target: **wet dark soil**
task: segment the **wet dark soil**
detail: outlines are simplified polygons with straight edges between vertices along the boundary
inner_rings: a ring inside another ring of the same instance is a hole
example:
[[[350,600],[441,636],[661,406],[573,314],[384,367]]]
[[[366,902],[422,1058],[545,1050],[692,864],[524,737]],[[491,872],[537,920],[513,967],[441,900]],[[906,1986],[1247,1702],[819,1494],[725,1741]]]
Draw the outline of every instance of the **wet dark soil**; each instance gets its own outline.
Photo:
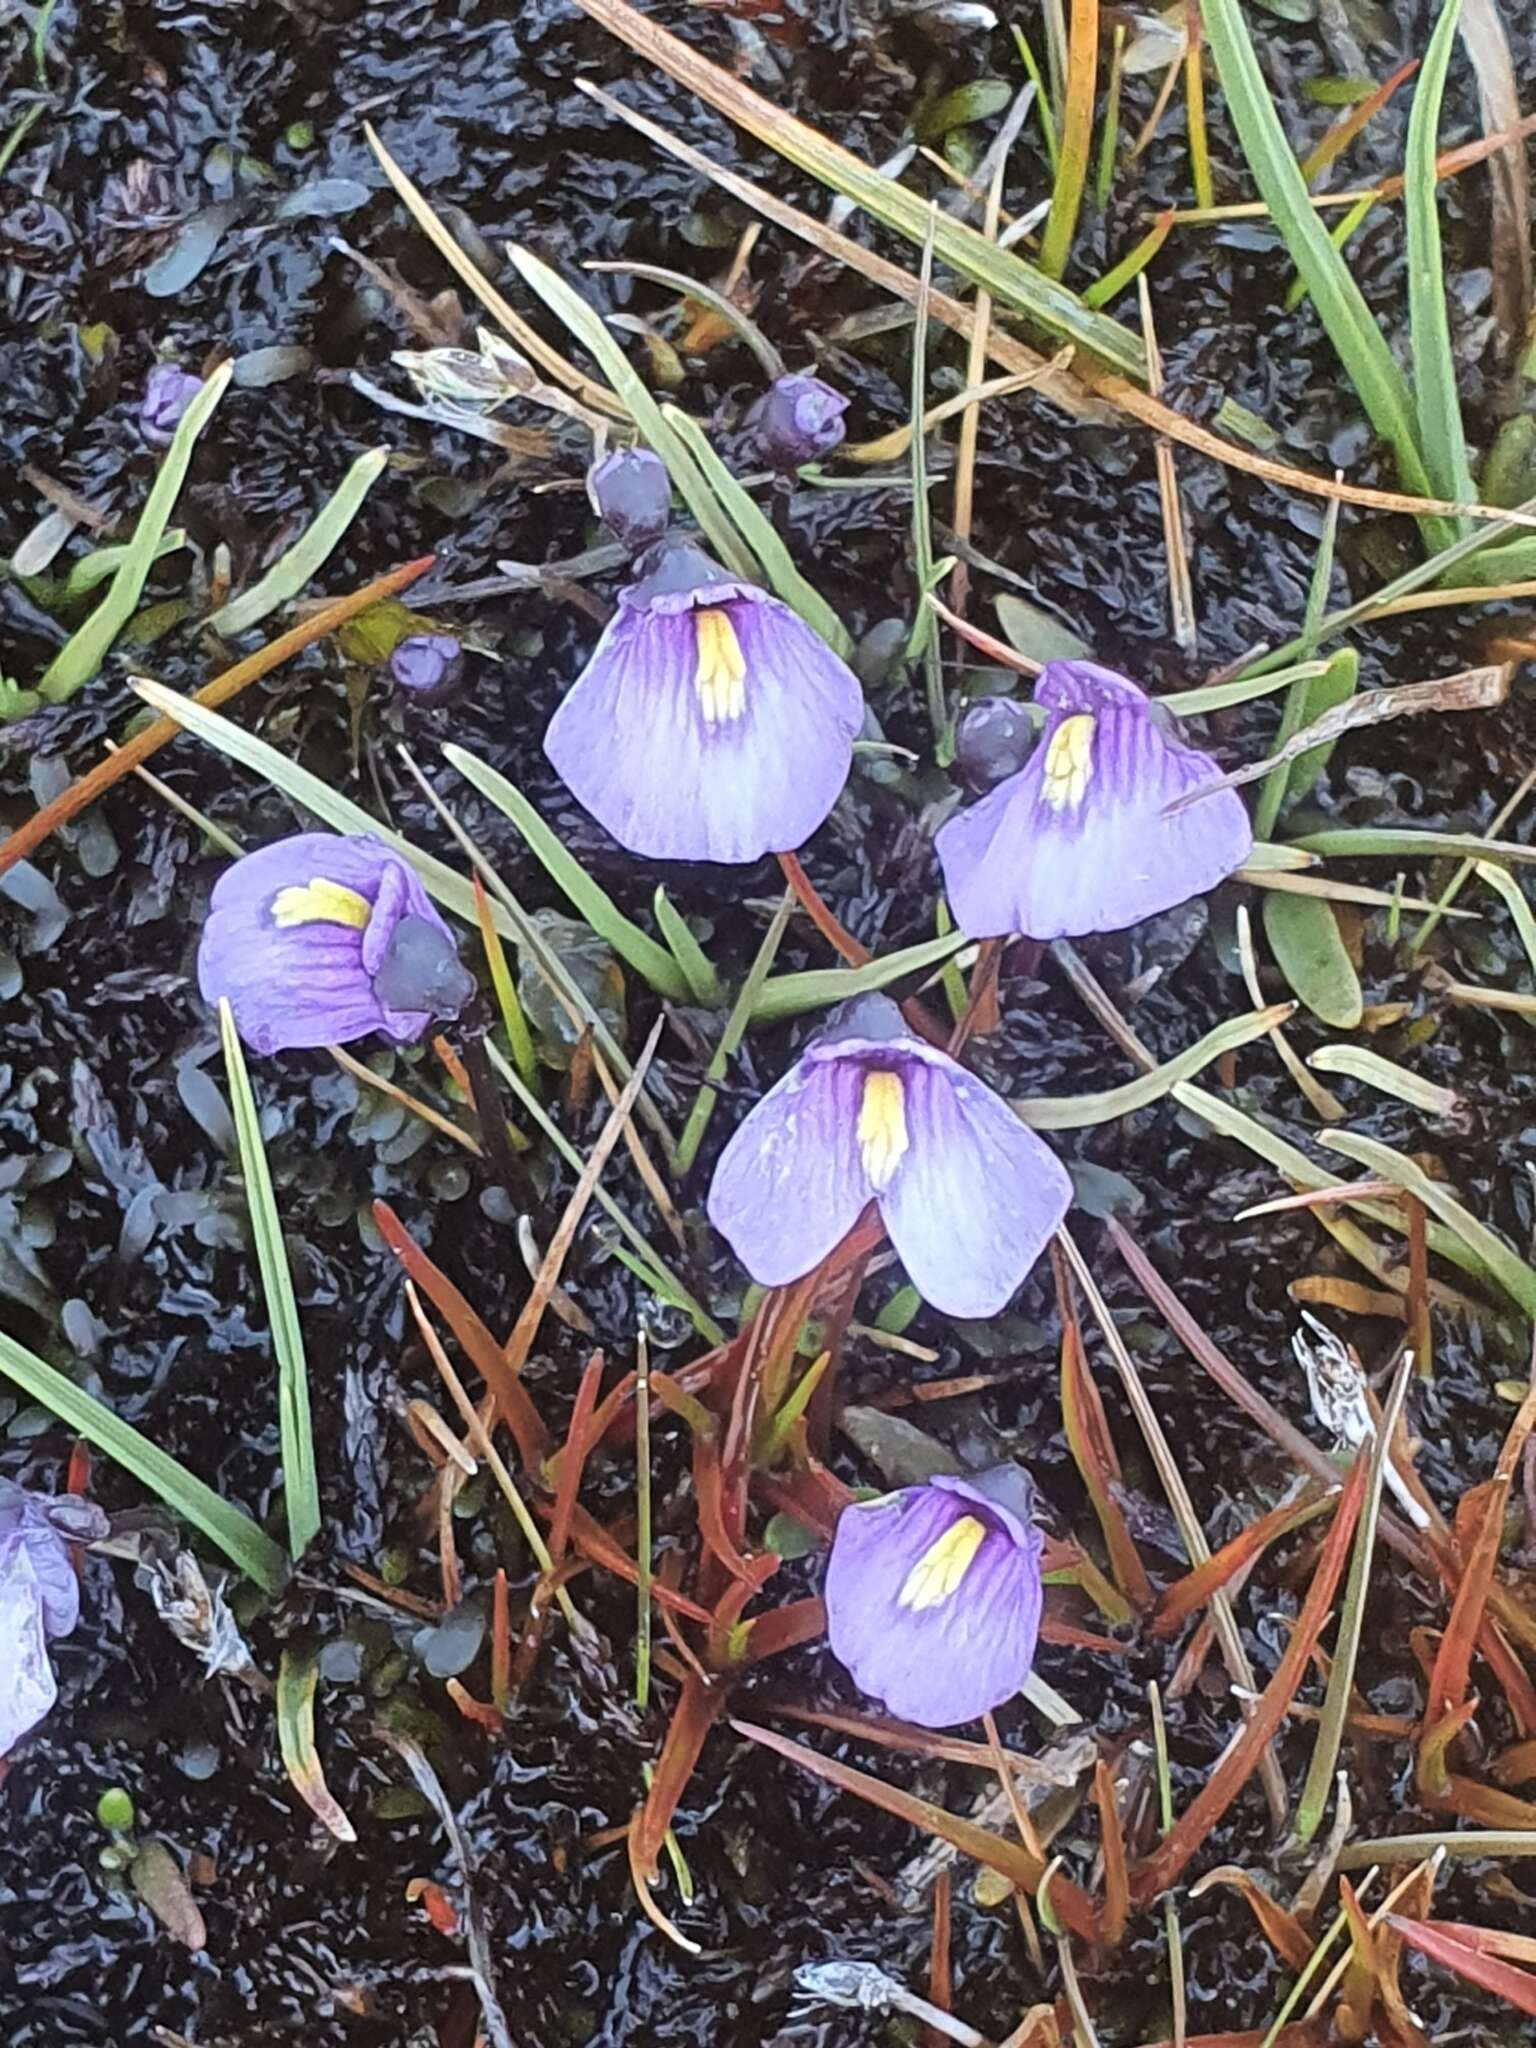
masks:
[[[415,1511],[427,1471],[400,1418],[414,1394],[438,1398],[367,1205],[385,1197],[500,1330],[527,1292],[505,1215],[461,1156],[308,1055],[262,1064],[256,1076],[313,1361],[325,1534],[276,1612],[254,1614],[250,1640],[266,1670],[285,1643],[322,1648],[321,1748],[332,1788],[358,1827],[356,1848],[318,1834],[278,1761],[269,1702],[213,1681],[169,1640],[130,1572],[94,1559],[85,1621],[57,1652],[62,1702],[0,1789],[0,2021],[11,2044],[468,2042],[474,2034],[458,1941],[433,1931],[411,1879],[459,1880],[379,1723],[419,1740],[460,1812],[513,2037],[529,2048],[641,2041],[732,2048],[788,2037],[795,1964],[833,1952],[875,1959],[919,1987],[927,1916],[899,1914],[878,1887],[917,1850],[904,1827],[717,1733],[678,1817],[698,1896],[681,1921],[706,1952],[671,1949],[635,1908],[622,1853],[590,1837],[623,1822],[654,1756],[671,1687],[643,1717],[630,1705],[632,1599],[588,1575],[576,1585],[607,1646],[595,1669],[572,1659],[554,1628],[505,1742],[495,1746],[455,1713],[442,1678],[461,1667],[483,1697],[473,1627],[457,1650],[355,1592],[347,1561],[434,1600],[436,1559]],[[500,560],[560,560],[595,539],[579,489],[585,449],[558,432],[548,458],[517,464],[484,445],[373,410],[345,381],[357,368],[388,384],[390,351],[419,344],[337,238],[429,295],[447,277],[384,186],[360,127],[378,125],[400,163],[443,206],[457,205],[505,287],[509,236],[575,275],[591,257],[718,274],[743,221],[714,191],[618,130],[574,88],[592,76],[775,190],[821,212],[826,200],[553,0],[454,5],[61,0],[48,31],[45,108],[0,182],[0,523],[9,551],[45,509],[21,464],[131,518],[151,471],[132,424],[154,358],[301,346],[309,371],[265,388],[235,390],[215,415],[178,514],[205,565],[221,543],[249,577],[314,510],[363,448],[387,443],[398,456],[323,577],[336,593],[434,548],[433,608],[470,624],[487,651],[452,712],[408,714],[409,737],[526,901],[550,898],[510,832],[435,760],[450,733],[516,779],[637,915],[657,879],[616,850],[554,783],[537,741],[594,626],[542,594],[448,609]],[[197,831],[142,787],[127,785],[38,862],[58,899],[37,892],[0,913],[0,1308],[8,1327],[258,1514],[279,1479],[269,1348],[229,1160],[196,1115],[216,1041],[188,962],[216,863]],[[976,543],[1088,639],[1100,658],[1168,688],[1296,630],[1319,528],[1319,506],[1181,457],[1201,639],[1195,664],[1171,650],[1152,450],[1144,436],[1075,426],[1031,399],[984,414]],[[1214,1336],[1304,1426],[1287,1283],[1336,1257],[1300,1218],[1231,1226],[1243,1204],[1276,1191],[1270,1171],[1164,1104],[1065,1140]],[[1265,415],[1291,460],[1378,474],[1345,383],[1306,310],[1286,318],[1287,268],[1273,236],[1251,223],[1171,241],[1151,272],[1171,389],[1193,406],[1217,386]],[[1472,1207],[1522,1248],[1536,1210],[1526,1166],[1536,1085],[1522,1020],[1443,1004],[1388,943],[1380,919],[1364,933],[1366,1000],[1413,1006],[1377,1047],[1455,1088],[1465,1109],[1452,1125],[1340,1082],[1351,1124],[1405,1151],[1432,1154]],[[876,0],[775,12],[668,7],[662,17],[873,161],[901,141],[912,108],[985,73],[1014,76],[1008,40],[939,35]],[[999,1383],[923,1413],[964,1454],[1011,1451],[1032,1465],[1057,1527],[1089,1541],[1092,1519],[1060,1433],[1053,1305],[1037,1275],[1013,1314],[977,1346],[925,1313],[909,1334],[939,1353],[930,1366],[855,1345],[848,1391],[981,1369]],[[1339,822],[1485,827],[1532,759],[1530,705],[1345,742],[1314,808]],[[312,649],[254,692],[242,715],[413,836],[448,851],[394,760],[392,716],[376,679],[356,716],[334,647]],[[1284,1475],[1162,1331],[1081,1215],[1214,1540],[1274,1500]],[[866,778],[806,859],[824,895],[864,942],[883,950],[930,936],[935,868],[918,812]],[[1439,1502],[1487,1477],[1508,1415],[1492,1383],[1518,1369],[1519,1333],[1501,1312],[1437,1318],[1434,1385],[1413,1397],[1423,1470]],[[1231,902],[1191,953],[1174,920],[1087,951],[1160,1056],[1246,1005],[1230,945]],[[796,500],[801,562],[861,631],[910,606],[905,490]],[[1010,1094],[1101,1089],[1130,1074],[1050,964],[1004,978],[1004,1019],[981,1064]],[[1289,1980],[1230,1891],[1180,1901],[1192,2032],[1265,2026]],[[141,1827],[192,1861],[208,1946],[189,1957],[101,1865],[96,1799],[110,1785],[131,1794]],[[55,762],[78,770],[131,710],[122,657],[70,706],[0,735],[0,820],[24,817]],[[1474,435],[1485,446],[1507,396],[1488,347],[1488,211],[1480,172],[1447,187],[1455,314]],[[870,299],[866,289],[768,231],[752,259],[761,319],[796,367]],[[957,2008],[993,2038],[1060,1986],[1035,1977],[1007,1916],[955,1889]],[[589,1221],[566,1269],[609,1357],[626,1357],[642,1322],[666,1355],[688,1356],[687,1326],[650,1300]],[[1146,1681],[1169,1672],[1163,1653],[1046,1650],[1043,1676],[1109,1739],[1145,1735]],[[1358,638],[1370,684],[1446,673],[1529,621],[1445,610]],[[1444,1618],[1430,1590],[1399,1571],[1379,1578],[1360,1687],[1378,1712],[1413,1713],[1418,1673],[1407,1636]],[[1078,283],[1123,254],[1147,208],[1188,201],[1178,106],[1076,253]],[[1169,2030],[1161,1923],[1143,1922],[1088,1991],[1106,2043]],[[292,829],[287,801],[188,742],[157,764],[176,791],[252,842]],[[769,871],[668,875],[676,899],[738,970],[755,947],[778,879]],[[907,336],[823,348],[824,371],[853,393],[855,440],[906,417]],[[207,268],[171,297],[143,288],[175,229],[162,224],[233,195],[242,203]],[[1315,29],[1255,16],[1299,136],[1330,118],[1302,94],[1333,65]],[[1417,1822],[1409,1757],[1377,1745],[1352,1758],[1357,1831]],[[1234,1725],[1223,1683],[1173,1710],[1176,1799],[1202,1783]],[[62,1485],[67,1440],[40,1412],[0,1393],[0,1472]],[[515,1530],[474,1488],[458,1524],[472,1617],[499,1562],[527,1589]],[[684,401],[729,437],[756,390],[744,350],[688,361]],[[1346,515],[1334,600],[1363,595],[1406,561],[1414,536]],[[64,635],[15,582],[0,583],[0,670],[32,678]],[[1238,1099],[1309,1146],[1317,1130],[1267,1050],[1241,1056]],[[1260,1682],[1282,1650],[1297,1595],[1268,1567],[1239,1603]],[[1357,275],[1384,321],[1400,321],[1399,222],[1383,209],[1354,245]],[[1431,948],[1467,977],[1518,984],[1518,950],[1496,917]],[[549,1323],[529,1380],[557,1426],[588,1344]],[[1269,1830],[1255,1790],[1206,1849],[1204,1860],[1270,1867]],[[1514,2038],[1416,1974],[1413,1992],[1432,2038]],[[768,1666],[767,1696],[851,1700],[819,1651]],[[171,632],[133,660],[181,689],[218,659],[186,632]],[[756,1037],[732,1074],[733,1101],[778,1076],[805,1026]],[[273,218],[277,197],[313,179],[366,188],[342,217]],[[1,136],[38,96],[20,27],[0,28],[12,89],[0,95]],[[887,2039],[891,2023],[814,2013],[793,2037],[841,2047]],[[920,698],[891,678],[874,693],[889,738],[922,746]],[[690,1271],[717,1313],[730,1316],[741,1283],[700,1233]],[[680,1033],[663,1038],[659,1095],[678,1111],[701,1062]],[[1403,141],[1396,110],[1370,127],[1351,175],[1394,170]],[[1235,758],[1262,743],[1273,704],[1223,715],[1212,742]],[[666,1428],[657,1459],[663,1530],[681,1534],[681,1457]],[[963,1806],[972,1778],[845,1752]],[[1427,40],[1426,4],[1395,8],[1380,72]],[[534,1232],[546,1241],[570,1175],[540,1157]],[[1015,212],[1046,191],[1032,130],[1013,158]],[[1218,196],[1247,195],[1218,100],[1213,108]],[[1106,1380],[1129,1482],[1156,1486]],[[654,309],[653,288],[587,280],[611,309]],[[1505,1910],[1459,1878],[1440,1910],[1492,1918]],[[593,1475],[589,1504],[622,1511],[627,1464]],[[1446,131],[1478,131],[1471,84],[1458,75]],[[810,928],[794,928],[786,966],[827,964]],[[110,1508],[135,1501],[123,1476],[98,1465],[94,1487]],[[1311,1731],[1280,1739],[1287,1782],[1299,1784]],[[609,1174],[631,1214],[648,1198],[623,1157]],[[1392,1342],[1389,1326],[1351,1326],[1369,1364]],[[192,558],[174,558],[151,589],[185,588]],[[1532,11],[1506,7],[1518,48],[1530,52]],[[1085,1868],[1091,1827],[1057,1844]],[[1041,1731],[1022,1710],[1004,1718],[1028,1746]],[[595,1111],[561,1111],[588,1144]],[[952,342],[936,342],[943,373],[961,375]]]

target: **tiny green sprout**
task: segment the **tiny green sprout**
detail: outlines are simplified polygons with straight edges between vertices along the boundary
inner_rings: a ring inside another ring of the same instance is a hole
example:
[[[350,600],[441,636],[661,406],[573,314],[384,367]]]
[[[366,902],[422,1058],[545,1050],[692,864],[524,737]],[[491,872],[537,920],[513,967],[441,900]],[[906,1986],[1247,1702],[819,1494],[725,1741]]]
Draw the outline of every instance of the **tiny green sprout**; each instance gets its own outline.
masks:
[[[289,148],[296,152],[306,151],[314,146],[315,132],[313,124],[306,120],[299,120],[289,124],[284,133],[284,141]]]
[[[100,1825],[112,1834],[125,1833],[132,1828],[135,1818],[135,1810],[132,1799],[122,1787],[110,1787],[102,1793],[97,1803],[96,1816]]]

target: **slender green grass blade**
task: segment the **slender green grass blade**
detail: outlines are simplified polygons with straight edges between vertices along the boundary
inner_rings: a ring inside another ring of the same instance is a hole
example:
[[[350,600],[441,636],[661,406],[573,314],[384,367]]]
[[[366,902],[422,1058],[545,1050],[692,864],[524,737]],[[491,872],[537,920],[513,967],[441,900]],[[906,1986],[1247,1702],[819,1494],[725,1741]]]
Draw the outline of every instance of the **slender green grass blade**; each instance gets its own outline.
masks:
[[[1478,878],[1502,897],[1509,911],[1517,933],[1525,949],[1534,975],[1536,975],[1536,918],[1524,893],[1516,879],[1505,870],[1488,861],[1477,861],[1474,865]]]
[[[1223,1022],[1183,1053],[1118,1088],[1070,1097],[1036,1097],[1011,1104],[1020,1120],[1036,1130],[1077,1129],[1106,1123],[1150,1105],[1193,1077],[1216,1058],[1260,1038],[1293,1015],[1295,1004],[1284,1003]]]
[[[1238,0],[1204,0],[1202,24],[1245,157],[1339,357],[1375,430],[1392,446],[1405,490],[1432,495],[1409,390],[1357,284],[1319,219],[1266,84]],[[1426,518],[1420,524],[1428,547],[1439,550],[1457,538],[1454,528],[1446,519]]]
[[[653,901],[656,921],[678,966],[686,977],[694,1002],[714,1009],[723,1005],[724,995],[717,973],[685,919],[672,903],[664,887],[658,884]]]
[[[1113,33],[1111,61],[1104,122],[1101,134],[1094,193],[1096,209],[1101,213],[1107,210],[1115,171],[1119,137],[1120,108],[1127,27],[1124,22],[1116,22]]]
[[[1321,631],[1334,564],[1340,500],[1329,501],[1309,584],[1303,631],[1304,641],[1313,646]],[[1256,804],[1254,827],[1256,837],[1266,837],[1272,832],[1292,785],[1291,767],[1283,763],[1265,778]],[[1270,752],[1278,753],[1316,714],[1309,710],[1308,677],[1298,674],[1287,698]],[[1318,675],[1326,674],[1327,663],[1313,670]]]
[[[859,968],[814,970],[775,977],[763,983],[749,1020],[757,1025],[842,1002],[858,996],[881,990],[900,978],[941,964],[968,945],[964,934],[951,933],[872,961]]]
[[[1099,23],[1098,0],[1073,0],[1071,37],[1067,55],[1067,75],[1060,151],[1055,173],[1050,207],[1041,241],[1038,267],[1046,277],[1060,279],[1065,269],[1089,172],[1091,153]]]
[[[331,1835],[344,1843],[356,1842],[353,1825],[328,1787],[316,1747],[314,1710],[318,1681],[318,1662],[314,1653],[285,1646],[279,1662],[275,1706],[280,1751],[288,1777],[301,1798]]]
[[[1453,1090],[1428,1081],[1370,1049],[1352,1045],[1337,1044],[1319,1047],[1308,1056],[1308,1065],[1319,1071],[1341,1074],[1360,1081],[1429,1115],[1452,1116],[1460,1108],[1460,1099]]]
[[[908,663],[921,664],[931,729],[942,766],[948,751],[948,718],[936,613],[922,600],[922,595],[935,587],[935,567],[927,477],[926,416],[928,316],[937,214],[937,206],[930,208],[929,228],[923,243],[913,330],[909,407],[913,569],[920,595],[905,651]]]
[[[225,363],[204,383],[183,414],[144,506],[126,554],[103,599],[50,663],[36,687],[48,702],[67,701],[96,674],[117,637],[137,609],[147,579],[187,473],[195,443],[226,390],[232,374],[232,364]]]
[[[1528,1318],[1536,1318],[1536,1270],[1519,1258],[1499,1236],[1470,1213],[1442,1182],[1431,1180],[1415,1162],[1381,1142],[1353,1132],[1333,1131],[1319,1134],[1321,1143],[1417,1196],[1428,1211],[1455,1235]]]
[[[1035,87],[1034,103],[1052,177],[1057,175],[1059,164],[1059,145],[1047,85],[1034,52],[1022,27],[1016,21],[1011,26],[1019,56],[1028,77]]]
[[[297,1562],[319,1531],[321,1515],[309,1398],[308,1365],[283,1234],[260,1129],[259,1116],[229,1001],[219,998],[220,1034],[247,1202],[277,1368],[279,1421],[290,1556]]]
[[[689,1172],[714,1111],[720,1083],[729,1063],[746,1034],[796,903],[792,891],[786,891],[744,980],[680,1136],[676,1153],[679,1176]]]
[[[554,270],[525,249],[509,244],[507,252],[520,276],[592,356],[653,452],[663,461],[674,484],[719,560],[736,574],[753,581],[760,581],[760,572],[691,455],[595,309]]]
[[[761,566],[770,588],[846,661],[852,652],[852,638],[825,598],[799,573],[788,550],[770,520],[723,463],[699,425],[679,409],[665,404],[661,414],[694,459],[710,490],[743,539],[745,547]]]
[[[298,594],[324,565],[344,537],[370,489],[387,466],[390,451],[381,447],[357,458],[330,499],[298,539],[251,589],[241,594],[212,614],[207,623],[223,637],[232,638],[251,628]]]
[[[1299,730],[1303,730],[1354,695],[1358,684],[1359,658],[1355,648],[1347,647],[1337,651],[1322,673],[1306,684]],[[1312,789],[1325,771],[1337,742],[1330,741],[1308,750],[1287,765],[1287,796],[1290,801],[1298,801]]]
[[[493,919],[491,902],[481,888],[476,891],[480,935],[494,992],[513,1061],[525,1084],[537,1094],[538,1090],[538,1061],[529,1026],[510,971],[501,937]]]
[[[1301,835],[1293,844],[1302,850],[1324,858],[1369,857],[1421,860],[1447,856],[1516,865],[1536,863],[1536,847],[1514,842],[1481,839],[1477,835],[1401,828],[1341,827]]]
[[[1363,999],[1358,977],[1345,947],[1333,908],[1325,899],[1267,891],[1262,902],[1265,932],[1276,961],[1289,987],[1313,1014],[1336,1030],[1352,1030],[1358,1026],[1363,1012]]]
[[[1463,428],[1447,306],[1437,199],[1436,149],[1442,102],[1463,0],[1446,0],[1430,41],[1414,90],[1405,147],[1404,194],[1412,368],[1419,437],[1429,478],[1436,495],[1460,503],[1476,499]],[[1469,520],[1453,522],[1458,537],[1468,531]]]
[[[508,779],[462,747],[451,744],[444,748],[445,757],[470,783],[514,824],[547,872],[588,924],[661,994],[675,1001],[689,1001],[693,995],[686,975],[675,959],[622,913],[599,884],[592,879],[548,827],[528,799]]]
[[[61,1372],[0,1331],[0,1371],[66,1425],[120,1465],[165,1504],[202,1532],[229,1560],[271,1596],[281,1591],[289,1571],[283,1551],[245,1511],[225,1500],[181,1464]]]
[[[1375,1436],[1366,1493],[1357,1524],[1329,1679],[1311,1759],[1298,1803],[1294,1827],[1295,1840],[1308,1843],[1320,1825],[1331,1792],[1351,1700],[1368,1595],[1383,1486],[1393,1438],[1412,1370],[1412,1360],[1405,1357],[1398,1371]]]
[[[1285,688],[1301,688],[1313,678],[1323,675],[1331,665],[1328,661],[1308,661],[1291,668],[1236,678],[1230,681],[1165,694],[1158,698],[1159,704],[1181,717],[1207,714]],[[1302,720],[1292,730],[1301,730]]]
[[[94,549],[71,564],[63,579],[62,594],[66,601],[74,601],[88,594],[115,574],[132,555],[132,543],[105,546]],[[183,528],[168,528],[155,547],[154,560],[158,561],[186,545],[186,534]]]

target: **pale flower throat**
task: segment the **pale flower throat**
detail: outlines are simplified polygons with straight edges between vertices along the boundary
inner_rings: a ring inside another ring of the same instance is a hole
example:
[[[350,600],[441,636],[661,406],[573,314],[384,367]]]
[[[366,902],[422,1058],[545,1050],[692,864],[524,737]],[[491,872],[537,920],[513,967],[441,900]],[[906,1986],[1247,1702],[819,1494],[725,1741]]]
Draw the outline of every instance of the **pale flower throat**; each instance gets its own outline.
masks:
[[[976,1517],[967,1515],[960,1518],[933,1542],[909,1572],[898,1594],[898,1605],[909,1610],[921,1612],[941,1604],[956,1592],[968,1571],[987,1532],[984,1524]]]
[[[1092,714],[1080,713],[1067,717],[1053,735],[1045,752],[1041,793],[1045,802],[1055,810],[1075,809],[1082,801],[1093,773],[1093,749],[1096,721]]]
[[[857,1127],[857,1135],[864,1171],[874,1189],[885,1189],[909,1147],[903,1083],[899,1073],[887,1070],[874,1070],[865,1075]]]
[[[326,922],[363,930],[369,923],[372,907],[366,898],[345,886],[321,877],[314,877],[307,884],[286,886],[276,894],[271,905],[273,924],[281,930],[318,922]]]
[[[705,724],[713,727],[741,718],[745,709],[746,662],[729,615],[724,610],[704,608],[693,613],[697,646],[695,684]]]

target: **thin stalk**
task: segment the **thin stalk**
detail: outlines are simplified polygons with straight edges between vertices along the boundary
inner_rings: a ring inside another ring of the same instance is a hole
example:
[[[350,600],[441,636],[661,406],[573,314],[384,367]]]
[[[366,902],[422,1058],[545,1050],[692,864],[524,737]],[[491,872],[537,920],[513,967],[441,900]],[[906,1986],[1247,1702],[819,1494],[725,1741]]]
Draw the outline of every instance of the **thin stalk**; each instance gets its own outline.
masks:
[[[1328,591],[1331,585],[1339,512],[1339,500],[1329,500],[1309,585],[1302,634],[1302,646],[1315,645],[1322,632]],[[1289,764],[1281,763],[1264,782],[1255,808],[1254,829],[1256,838],[1267,838],[1274,828],[1289,785]],[[1278,754],[1304,723],[1309,699],[1309,680],[1299,678],[1290,688],[1282,712],[1281,723],[1270,751]]]
[[[797,898],[787,889],[745,978],[679,1138],[676,1156],[678,1176],[689,1172],[708,1127],[718,1096],[718,1085],[745,1036],[759,996],[773,966]]]
[[[636,1376],[634,1393],[637,1488],[636,1580],[637,1624],[635,1655],[635,1697],[640,1710],[647,1708],[650,1691],[652,1636],[651,1596],[653,1548],[652,1525],[652,1484],[650,1426],[650,1374],[648,1346],[644,1330],[637,1332]]]
[[[1060,154],[1039,257],[1039,268],[1049,278],[1060,278],[1065,268],[1077,222],[1090,162],[1099,37],[1099,0],[1072,0],[1071,25]]]
[[[1095,205],[1102,214],[1108,203],[1112,185],[1119,134],[1119,121],[1126,28],[1124,22],[1117,22],[1114,30],[1104,125],[1102,130],[1095,188]]]
[[[929,228],[923,244],[913,339],[910,410],[911,425],[912,545],[918,591],[925,594],[935,582],[924,431],[927,367],[928,304],[931,287],[937,207],[930,208]],[[922,664],[928,712],[936,749],[942,754],[948,721],[937,627],[933,614],[921,602],[906,647],[907,660]]]
[[[1175,2048],[1183,2048],[1187,2037],[1187,1998],[1181,1930],[1175,1897],[1171,1893],[1163,1900],[1173,2014]],[[1152,1724],[1156,1778],[1158,1787],[1160,1831],[1165,1838],[1174,1825],[1171,1777],[1166,1727],[1160,1691],[1155,1681],[1147,1685]]]
[[[1185,79],[1189,160],[1197,207],[1209,207],[1215,202],[1210,167],[1205,108],[1201,24],[1199,0],[1186,0],[1186,24]]]
[[[1474,870],[1475,862],[1469,858],[1461,862],[1444,890],[1409,942],[1408,949],[1410,956],[1420,951],[1443,917],[1447,914],[1463,886]],[[1532,768],[1523,778],[1514,792],[1489,825],[1484,836],[1489,839],[1498,839],[1536,783],[1536,768]]]

